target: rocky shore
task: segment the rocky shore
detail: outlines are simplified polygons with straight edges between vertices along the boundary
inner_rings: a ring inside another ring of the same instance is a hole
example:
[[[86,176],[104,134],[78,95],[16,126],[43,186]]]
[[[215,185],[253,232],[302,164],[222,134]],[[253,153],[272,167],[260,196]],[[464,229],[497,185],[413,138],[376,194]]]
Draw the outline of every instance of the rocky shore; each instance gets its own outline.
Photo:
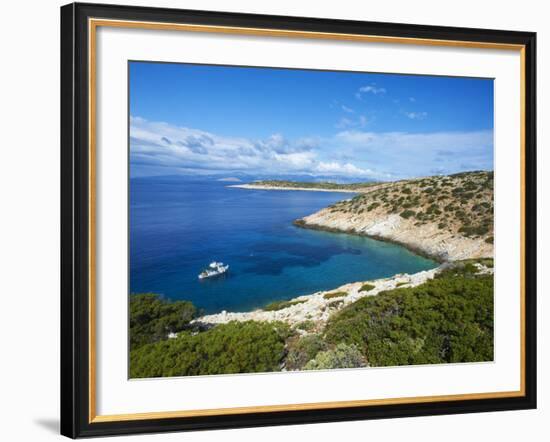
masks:
[[[399,244],[419,253],[436,259],[442,262],[468,259],[493,257],[493,172],[478,171],[390,183],[384,187],[374,185],[371,192],[359,194],[352,198],[342,201],[294,222],[300,227],[363,235]]]
[[[298,297],[287,302],[288,306],[275,311],[257,310],[249,312],[230,312],[222,311],[221,313],[203,316],[193,320],[195,324],[209,325],[227,323],[233,321],[282,321],[292,325],[297,325],[306,321],[313,321],[317,327],[322,327],[333,313],[365,296],[374,296],[382,291],[394,289],[398,287],[413,287],[422,284],[433,277],[442,267],[411,274],[397,274],[392,277],[368,281],[349,283],[329,291],[322,291]]]
[[[327,209],[322,210],[306,217],[294,223],[300,227],[362,235],[399,244],[415,252],[435,259],[441,262],[477,258],[493,257],[493,245],[485,242],[484,238],[470,238],[451,232],[439,229],[437,223],[427,223],[420,226],[416,225],[414,220],[404,218],[397,214],[385,214],[374,213],[360,216],[344,213],[334,213]]]

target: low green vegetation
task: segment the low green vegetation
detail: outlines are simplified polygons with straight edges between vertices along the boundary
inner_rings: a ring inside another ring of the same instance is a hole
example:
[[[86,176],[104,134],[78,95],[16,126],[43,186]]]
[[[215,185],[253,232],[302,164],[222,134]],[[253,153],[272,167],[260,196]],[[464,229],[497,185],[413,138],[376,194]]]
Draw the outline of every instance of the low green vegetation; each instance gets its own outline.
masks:
[[[324,294],[323,297],[325,299],[330,299],[347,296],[348,294],[347,292],[343,291],[336,291],[338,292],[333,292]]]
[[[267,305],[262,309],[265,311],[275,311],[284,309],[289,307],[307,302],[306,300],[296,300],[294,301],[276,301],[271,303]]]
[[[328,346],[321,336],[316,334],[299,337],[293,337],[287,342],[288,351],[285,364],[286,370],[301,370],[310,360],[314,359],[319,352],[327,350]]]
[[[310,320],[306,320],[296,325],[296,328],[305,331],[311,331],[315,329],[316,325],[316,324],[314,321]]]
[[[492,258],[479,258],[475,260],[476,262],[477,263],[489,268],[494,268],[494,259]]]
[[[367,206],[367,211],[369,211],[369,212],[375,209],[380,206],[380,204],[379,202],[375,202],[370,204]]]
[[[288,326],[282,323],[272,323],[249,321],[247,322],[233,322],[218,325],[210,330],[195,334],[187,332],[180,333],[177,338],[164,340],[153,344],[147,344],[130,352],[130,374],[132,378],[177,376],[279,371],[285,355],[285,339],[289,336]]]
[[[375,289],[376,286],[372,284],[366,283],[364,284],[363,284],[359,290],[361,292],[371,291],[371,290]]]
[[[363,298],[338,312],[328,323],[325,330],[325,340],[335,345],[342,343],[357,346],[371,366],[387,366],[413,364],[429,364],[455,362],[489,361],[493,359],[493,275],[478,275],[474,263],[466,263],[458,267],[445,270],[435,279],[413,288],[399,288],[381,293],[376,296]]]
[[[315,358],[306,363],[303,369],[306,370],[320,370],[344,368],[352,368],[365,367],[367,363],[366,359],[358,347],[354,344],[349,345],[345,343],[339,343],[332,349],[320,352],[316,354]]]
[[[148,293],[150,294],[136,294],[130,296],[130,304],[129,308],[130,312],[130,348],[133,350],[143,345],[156,342],[167,338],[170,333],[176,333],[185,329],[189,323],[196,315],[197,311],[191,302],[183,301],[177,301],[173,302],[162,299],[157,295]]]

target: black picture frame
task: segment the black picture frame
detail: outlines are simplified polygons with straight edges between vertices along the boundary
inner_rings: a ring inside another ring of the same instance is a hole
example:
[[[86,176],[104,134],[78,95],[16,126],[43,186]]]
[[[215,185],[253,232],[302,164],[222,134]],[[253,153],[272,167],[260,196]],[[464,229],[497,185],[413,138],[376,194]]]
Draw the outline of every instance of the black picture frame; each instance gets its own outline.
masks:
[[[536,33],[524,32],[323,19],[157,8],[74,3],[61,7],[61,434],[72,438],[124,434],[229,428],[433,415],[536,408],[536,73]],[[89,202],[90,197],[88,140],[89,135],[88,18],[98,18],[167,23],[180,23],[262,29],[274,29],[323,33],[334,33],[521,45],[524,49],[525,112],[524,117],[524,243],[524,323],[524,396],[349,407],[204,416],[94,422],[90,420],[89,367],[90,334],[89,285],[90,247],[88,233],[90,223]]]

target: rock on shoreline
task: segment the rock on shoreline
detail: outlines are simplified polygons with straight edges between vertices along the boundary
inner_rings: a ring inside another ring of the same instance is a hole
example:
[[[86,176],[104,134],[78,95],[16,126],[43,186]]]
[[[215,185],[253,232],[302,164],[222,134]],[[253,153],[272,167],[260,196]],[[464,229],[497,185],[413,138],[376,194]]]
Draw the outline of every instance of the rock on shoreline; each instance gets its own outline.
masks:
[[[218,314],[207,315],[197,318],[192,322],[198,325],[211,325],[227,323],[233,321],[282,321],[292,325],[296,325],[306,321],[314,321],[317,327],[322,327],[333,313],[363,297],[376,295],[382,291],[394,289],[398,287],[414,287],[422,284],[433,277],[443,266],[413,274],[397,274],[392,277],[368,281],[349,283],[328,291],[322,291],[309,295],[305,295],[294,298],[289,302],[298,301],[299,303],[274,311],[257,310],[249,312],[228,312],[224,311]],[[367,291],[359,291],[366,284],[370,284],[375,287]],[[341,293],[341,296],[330,297],[330,294]]]

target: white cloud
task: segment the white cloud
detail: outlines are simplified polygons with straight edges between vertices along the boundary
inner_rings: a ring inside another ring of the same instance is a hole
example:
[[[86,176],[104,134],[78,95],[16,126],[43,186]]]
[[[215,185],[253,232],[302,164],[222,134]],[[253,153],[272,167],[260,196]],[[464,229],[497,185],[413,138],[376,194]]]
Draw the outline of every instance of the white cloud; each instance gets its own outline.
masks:
[[[263,140],[221,136],[203,131],[156,122],[150,122],[141,118],[130,117],[130,152],[132,168],[139,169],[142,174],[147,174],[148,169],[165,174],[182,173],[194,173],[201,174],[212,173],[245,172],[256,174],[266,174],[274,176],[284,174],[305,174],[318,175],[327,174],[351,177],[369,177],[372,171],[352,165],[337,162],[327,163],[320,157],[320,138],[302,138],[295,141],[289,141],[280,134],[274,134]]]
[[[493,130],[487,130],[464,132],[443,132],[421,133],[391,132],[380,133],[356,130],[344,130],[335,135],[332,145],[338,146],[340,155],[350,158],[368,158],[370,167],[380,173],[390,173],[396,177],[424,176],[432,174],[435,169],[441,173],[453,173],[466,170],[480,169],[493,170]]]
[[[354,113],[355,111],[351,108],[348,107],[344,105],[341,105],[341,108],[344,112],[349,113]]]
[[[339,120],[335,125],[336,128],[339,129],[344,129],[355,126],[354,125],[354,121],[348,118],[343,117],[339,119]]]
[[[408,118],[414,120],[421,120],[425,119],[428,115],[428,113],[426,112],[404,112],[404,113],[407,117]]]
[[[340,175],[358,177],[372,177],[378,175],[378,173],[372,170],[368,169],[361,169],[350,163],[346,163],[344,164],[336,162],[319,162],[316,167],[316,171],[323,174],[332,175]]]
[[[207,174],[215,174],[225,177],[240,173],[247,173],[258,176],[305,175],[365,179],[392,179],[430,175],[436,173],[453,173],[466,170],[493,168],[493,130],[463,132],[434,132],[430,133],[376,132],[361,130],[361,118],[352,119],[352,125],[344,128],[332,136],[301,138],[292,141],[277,133],[261,140],[223,136],[204,131],[141,119],[132,117],[130,121],[130,155],[132,175]]]
[[[363,115],[361,115],[356,118],[350,118],[342,117],[335,125],[336,129],[358,128],[356,127],[363,128],[368,124],[369,120]]]
[[[336,134],[336,139],[343,143],[357,147],[363,147],[372,146],[385,149],[389,148],[430,149],[457,149],[466,150],[481,146],[487,147],[492,146],[493,140],[493,134],[492,130],[486,130],[466,132],[459,131],[422,133],[392,132],[386,132],[382,133],[353,130],[343,131]]]
[[[356,98],[361,99],[363,94],[367,94],[370,93],[375,95],[384,94],[386,93],[386,89],[382,87],[378,87],[373,83],[374,84],[364,86],[359,88],[359,90],[355,93]]]

